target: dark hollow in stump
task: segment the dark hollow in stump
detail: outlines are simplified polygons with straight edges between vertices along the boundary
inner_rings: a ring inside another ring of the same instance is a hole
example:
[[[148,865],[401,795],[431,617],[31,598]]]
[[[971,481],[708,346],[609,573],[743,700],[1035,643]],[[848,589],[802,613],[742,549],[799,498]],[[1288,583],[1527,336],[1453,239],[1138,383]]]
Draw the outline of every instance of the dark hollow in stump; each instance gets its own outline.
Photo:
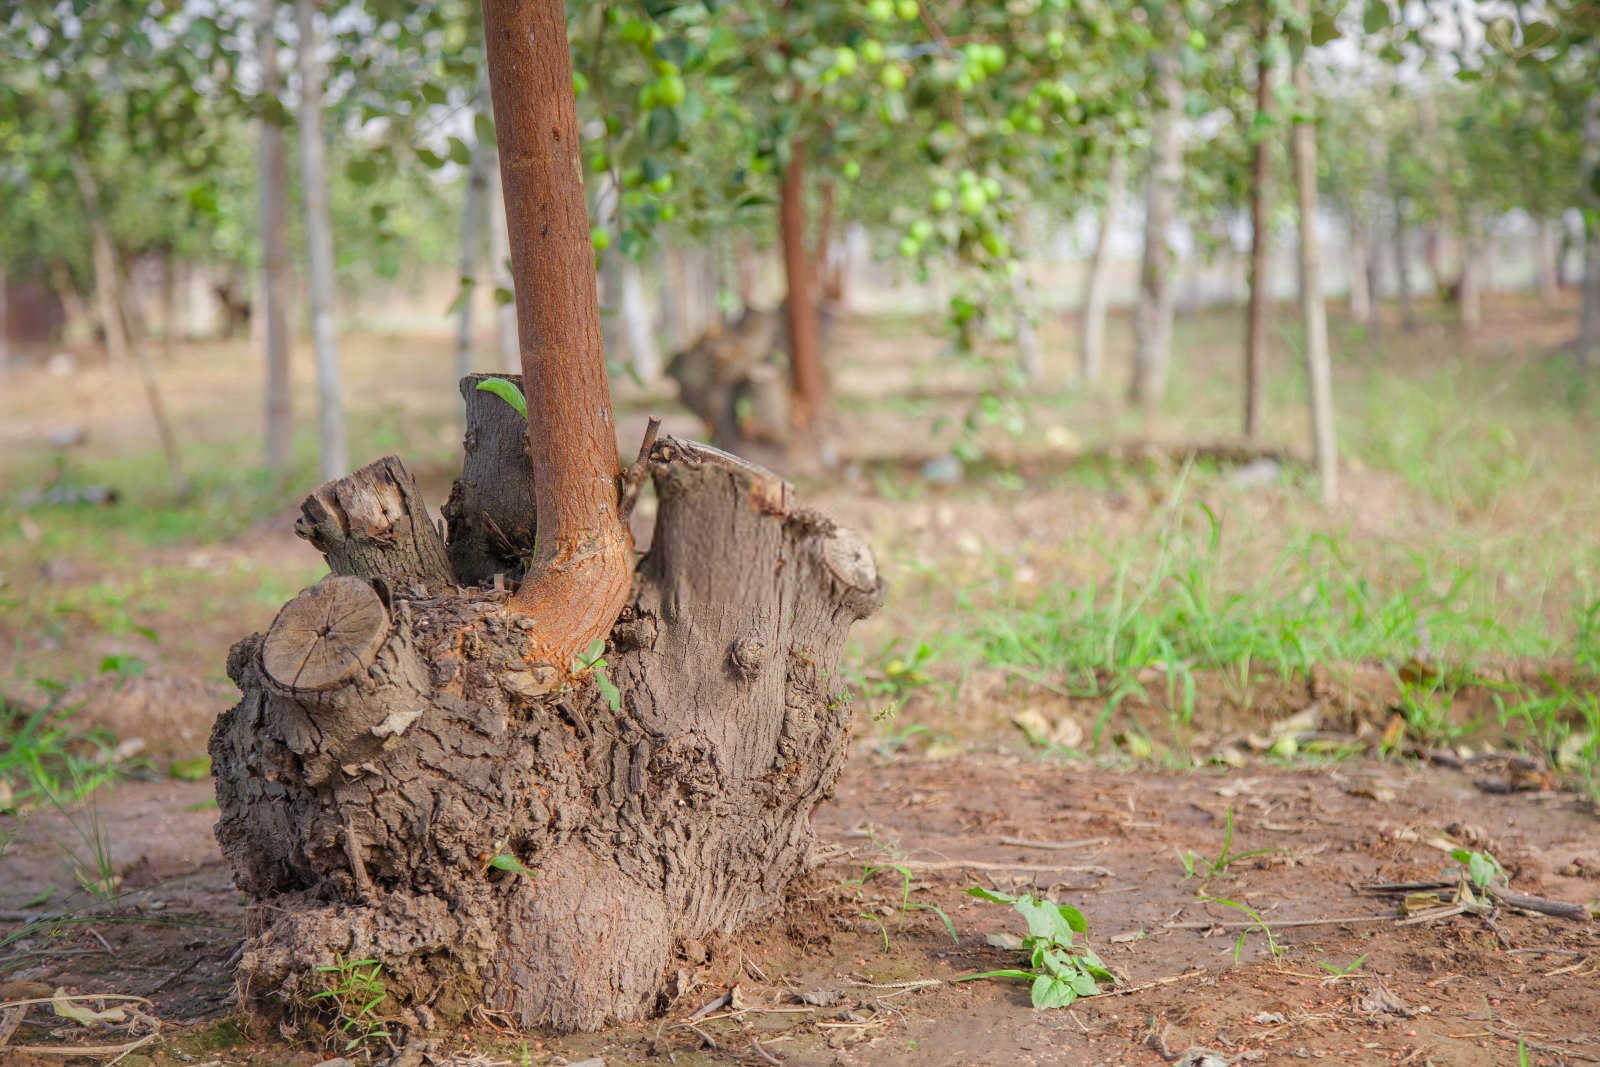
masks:
[[[794,503],[789,485],[771,473],[706,446],[666,438],[647,459],[659,501],[653,545],[638,565],[633,598],[612,632],[603,669],[620,694],[613,707],[592,671],[570,683],[527,657],[531,637],[503,590],[445,587],[384,575],[334,574],[286,605],[269,631],[235,644],[227,664],[243,699],[219,718],[210,744],[219,805],[218,841],[251,905],[238,982],[248,1008],[274,1016],[310,1017],[334,959],[377,958],[402,1023],[455,1018],[480,1003],[523,1024],[582,1030],[642,1017],[657,1006],[680,946],[735,929],[773,908],[791,881],[812,866],[811,812],[833,789],[845,759],[852,718],[835,676],[850,624],[878,609],[884,592],[871,552],[859,536]],[[452,494],[459,522],[475,521],[468,502],[493,496],[494,481]],[[501,475],[511,485],[527,474],[511,468]]]

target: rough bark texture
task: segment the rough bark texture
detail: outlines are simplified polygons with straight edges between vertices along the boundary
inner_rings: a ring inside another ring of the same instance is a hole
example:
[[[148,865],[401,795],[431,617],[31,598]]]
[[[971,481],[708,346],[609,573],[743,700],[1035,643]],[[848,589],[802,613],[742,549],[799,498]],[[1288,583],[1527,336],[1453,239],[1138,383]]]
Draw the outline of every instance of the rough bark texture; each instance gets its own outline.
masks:
[[[417,485],[398,458],[390,455],[347,476],[325,484],[303,500],[295,531],[325,556],[334,574],[421,582],[426,589],[443,590],[454,584],[443,539],[427,512]]]
[[[1273,100],[1271,59],[1267,49],[1268,17],[1264,9],[1258,43],[1259,56],[1256,101],[1257,124],[1254,136],[1251,200],[1252,233],[1244,374],[1243,432],[1246,437],[1254,437],[1260,432],[1264,394],[1270,241],[1271,192],[1270,187],[1271,163],[1270,159],[1271,139],[1265,134],[1270,125]]]
[[[1146,407],[1163,396],[1170,360],[1175,294],[1170,233],[1175,216],[1182,163],[1182,147],[1178,123],[1182,105],[1182,90],[1176,54],[1163,53],[1156,56],[1156,82],[1161,101],[1152,128],[1152,159],[1146,199],[1146,219],[1138,301],[1135,317],[1136,340],[1129,391],[1130,402]]]
[[[523,1024],[587,1030],[652,1011],[679,947],[769,913],[791,880],[811,865],[811,812],[830,792],[843,766],[852,719],[834,680],[850,624],[877,609],[884,591],[869,549],[857,535],[795,505],[790,487],[773,474],[704,446],[664,438],[648,458],[659,501],[653,545],[639,565],[630,602],[611,634],[605,671],[621,692],[614,708],[587,674],[561,688],[555,672],[529,665],[539,652],[526,620],[506,613],[506,591],[480,590],[423,595],[416,583],[334,575],[287,605],[269,632],[237,643],[227,665],[244,697],[218,720],[210,743],[219,804],[218,840],[251,904],[238,984],[248,1007],[271,1015],[310,1018],[334,957],[379,959],[402,1026],[432,1016],[448,1022],[480,1003]],[[492,865],[498,856],[514,857],[527,874]]]
[[[728,329],[706,336],[673,357],[667,372],[678,383],[680,400],[704,420],[718,446],[748,458],[770,459],[781,455],[790,438],[788,384],[774,361],[785,319],[784,308],[769,312],[750,308]]]
[[[1322,501],[1328,505],[1338,500],[1338,473],[1334,427],[1330,359],[1325,303],[1321,288],[1321,273],[1316,229],[1317,179],[1315,127],[1303,111],[1294,123],[1293,154],[1299,213],[1299,282],[1301,314],[1306,338],[1306,361],[1313,445]],[[1312,98],[1309,74],[1303,58],[1294,68],[1294,84],[1303,108]],[[1301,14],[1309,19],[1309,0],[1298,0]]]
[[[334,478],[348,468],[348,450],[343,411],[343,398],[335,322],[335,280],[325,144],[323,138],[323,68],[317,52],[319,42],[314,19],[319,0],[295,0],[299,36],[298,64],[301,83],[299,134],[307,252],[307,278],[312,337],[317,373],[320,456],[320,467],[324,478]]]
[[[1079,376],[1081,384],[1088,385],[1098,381],[1104,372],[1105,358],[1104,344],[1110,291],[1111,237],[1125,192],[1127,164],[1126,156],[1120,150],[1112,157],[1107,178],[1107,187],[1089,271],[1080,327],[1080,353]]]
[[[465,405],[467,428],[463,444],[463,470],[442,510],[447,524],[447,551],[451,568],[463,585],[490,584],[498,573],[513,581],[520,579],[536,543],[536,500],[533,473],[526,454],[527,420],[501,398],[476,386],[491,375],[475,374],[462,379],[459,386]],[[522,388],[521,375],[505,375],[505,379]]]
[[[261,327],[265,361],[265,458],[269,470],[282,471],[290,461],[293,429],[287,317],[288,259],[285,197],[289,189],[285,136],[276,114],[270,114],[260,120],[258,198],[262,254],[261,283]],[[258,0],[257,41],[262,73],[262,96],[275,100],[281,90],[277,36],[274,23],[279,0]]]

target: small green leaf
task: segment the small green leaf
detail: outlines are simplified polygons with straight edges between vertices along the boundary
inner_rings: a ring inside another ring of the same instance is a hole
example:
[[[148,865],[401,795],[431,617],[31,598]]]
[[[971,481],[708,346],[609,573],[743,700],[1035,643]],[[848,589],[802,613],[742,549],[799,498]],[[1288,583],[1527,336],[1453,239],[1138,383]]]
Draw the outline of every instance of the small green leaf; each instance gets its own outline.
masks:
[[[613,712],[618,712],[621,708],[621,694],[617,686],[608,678],[603,670],[596,668],[594,672],[595,681],[602,695]]]
[[[533,877],[531,872],[524,867],[514,854],[507,853],[500,853],[489,861],[489,866],[496,869],[524,875],[529,877]]]
[[[450,159],[461,166],[469,166],[471,161],[471,149],[462,138],[451,136],[448,141]]]
[[[483,380],[475,387],[479,390],[490,392],[504,400],[516,410],[525,418],[527,417],[527,408],[524,396],[520,389],[513,383],[505,379],[496,377]]]
[[[497,306],[504,306],[512,303],[515,299],[513,290],[503,287],[497,286],[494,291],[494,298]]]
[[[1008,904],[1015,903],[1018,898],[1013,896],[994,892],[982,887],[974,886],[966,890],[967,894],[990,902]]]

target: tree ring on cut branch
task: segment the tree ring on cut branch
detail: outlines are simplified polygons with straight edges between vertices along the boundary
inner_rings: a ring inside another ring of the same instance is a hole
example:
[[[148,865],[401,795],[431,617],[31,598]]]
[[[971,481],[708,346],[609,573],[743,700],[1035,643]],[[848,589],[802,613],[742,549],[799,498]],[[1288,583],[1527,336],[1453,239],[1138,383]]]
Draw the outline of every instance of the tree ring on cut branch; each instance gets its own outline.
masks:
[[[320,692],[342,685],[371,666],[390,632],[390,617],[381,599],[365,579],[344,575],[332,575],[297,596],[280,610],[262,645],[262,667],[267,678],[281,689]]]

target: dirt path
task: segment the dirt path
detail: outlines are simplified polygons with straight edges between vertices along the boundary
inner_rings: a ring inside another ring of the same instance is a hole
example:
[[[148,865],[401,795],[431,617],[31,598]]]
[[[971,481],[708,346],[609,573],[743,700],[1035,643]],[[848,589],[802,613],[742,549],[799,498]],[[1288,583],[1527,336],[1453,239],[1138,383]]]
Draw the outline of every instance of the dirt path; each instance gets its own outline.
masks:
[[[527,1063],[604,1057],[607,1063],[982,1064],[1163,1064],[1200,1047],[1218,1058],[1186,1062],[1515,1064],[1520,1039],[1533,1063],[1600,1062],[1600,926],[1506,912],[1397,926],[1394,903],[1355,891],[1360,882],[1433,880],[1454,864],[1440,846],[1447,838],[1499,857],[1517,890],[1580,903],[1600,897],[1600,837],[1594,815],[1564,793],[1485,797],[1458,773],[1358,762],[1311,770],[1258,769],[1221,776],[1131,773],[1021,759],[877,760],[862,752],[819,820],[832,858],[785,916],[741,941],[690,947],[664,1020],[583,1037],[529,1040]],[[99,797],[100,827],[122,881],[120,909],[110,910],[69,886],[68,854],[85,855],[84,820],[42,813],[24,823],[3,860],[0,989],[5,999],[71,990],[145,994],[180,1032],[153,1051],[153,1062],[310,1063],[318,1057],[241,1035],[231,1019],[231,958],[242,937],[242,907],[210,840],[209,783],[129,782]],[[1055,896],[1085,912],[1091,945],[1126,982],[1112,995],[1081,1000],[1069,1010],[1032,1012],[1023,983],[943,984],[958,975],[1013,965],[1014,955],[985,938],[1025,929],[1010,909],[966,896],[972,885]],[[1277,850],[1231,863],[1222,877],[1186,878],[1178,852],[1220,856],[1230,807],[1236,820],[1232,851]],[[521,1042],[483,1027],[435,1050],[472,1048],[513,1063],[523,1062]],[[22,930],[20,911],[94,916]],[[1248,904],[1269,927],[1281,955],[1274,960],[1267,938],[1243,911],[1201,897]],[[689,1025],[689,1017],[736,984],[739,999]],[[27,1023],[14,1043],[49,1043],[49,1034]],[[954,944],[930,904],[944,911],[960,940]]]

